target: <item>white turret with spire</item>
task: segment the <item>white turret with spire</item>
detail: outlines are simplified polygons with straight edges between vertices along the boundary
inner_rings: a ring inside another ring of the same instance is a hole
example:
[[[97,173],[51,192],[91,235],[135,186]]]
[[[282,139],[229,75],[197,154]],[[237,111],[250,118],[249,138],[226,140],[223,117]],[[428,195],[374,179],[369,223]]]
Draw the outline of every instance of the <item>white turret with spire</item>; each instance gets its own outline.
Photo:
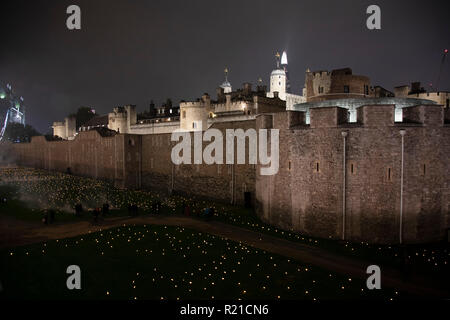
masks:
[[[289,79],[287,69],[288,60],[286,51],[283,51],[282,56],[277,52],[275,56],[276,58],[276,69],[271,72],[270,79],[270,89],[267,93],[267,97],[273,98],[277,95],[282,100],[286,101],[286,109],[291,111],[295,104],[302,103],[306,101],[305,97],[295,94],[291,93],[290,88]]]
[[[284,70],[280,66],[280,54],[277,52],[275,56],[276,58],[276,64],[277,68],[276,69],[272,71],[270,78],[270,90],[267,95],[272,97],[275,96],[275,92],[279,93],[278,94],[278,97],[282,100],[286,100],[286,74]]]
[[[228,72],[229,72],[228,68],[225,68],[224,70],[225,80],[220,87],[224,89],[224,93],[228,93],[232,92],[232,87],[229,81],[228,80]]]

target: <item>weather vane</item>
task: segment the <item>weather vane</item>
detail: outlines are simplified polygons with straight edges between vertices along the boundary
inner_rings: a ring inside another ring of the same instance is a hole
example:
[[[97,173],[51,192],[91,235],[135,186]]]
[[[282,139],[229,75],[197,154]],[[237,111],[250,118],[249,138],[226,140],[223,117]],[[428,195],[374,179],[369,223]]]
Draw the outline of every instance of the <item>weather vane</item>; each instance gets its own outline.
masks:
[[[226,67],[225,67],[224,71],[225,77],[226,82],[227,80],[228,73],[229,71],[227,67]]]

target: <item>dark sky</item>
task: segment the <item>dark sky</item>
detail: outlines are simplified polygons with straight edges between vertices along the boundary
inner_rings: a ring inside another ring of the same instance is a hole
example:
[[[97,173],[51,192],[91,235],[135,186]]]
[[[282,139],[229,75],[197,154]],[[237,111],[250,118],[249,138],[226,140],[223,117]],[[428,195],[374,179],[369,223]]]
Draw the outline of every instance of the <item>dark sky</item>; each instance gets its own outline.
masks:
[[[346,0],[282,1],[246,1],[193,1],[77,0],[29,1],[15,0],[2,4],[0,23],[0,84],[10,83],[15,91],[26,99],[28,122],[43,133],[48,132],[53,121],[62,119],[80,106],[92,106],[99,113],[109,112],[115,105],[136,104],[141,111],[147,108],[151,98],[159,103],[170,97],[174,101],[194,99],[207,92],[215,96],[215,89],[223,80],[223,68],[228,65],[230,72],[229,80],[235,88],[248,81],[254,83],[260,76],[267,85],[269,75],[275,64],[274,53],[287,49],[292,92],[301,93],[306,67],[313,70],[351,67],[354,73],[370,76],[372,85],[380,85],[391,90],[394,86],[422,80],[424,86],[437,80],[443,48],[450,48],[450,1],[350,1]],[[381,7],[382,30],[372,32],[366,28],[366,7],[374,3]],[[74,3],[81,7],[82,27],[81,31],[69,31],[66,27],[66,7]],[[450,90],[450,64],[447,60],[441,79],[440,90]]]

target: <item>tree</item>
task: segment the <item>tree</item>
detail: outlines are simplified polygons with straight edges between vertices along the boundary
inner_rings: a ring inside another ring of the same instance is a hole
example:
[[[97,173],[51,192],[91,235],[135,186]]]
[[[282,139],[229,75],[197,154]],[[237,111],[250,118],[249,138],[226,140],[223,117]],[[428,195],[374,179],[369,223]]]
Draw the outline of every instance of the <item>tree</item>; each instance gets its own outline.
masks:
[[[91,119],[97,115],[92,111],[92,109],[88,107],[80,107],[75,114],[73,114],[76,118],[76,128],[78,128]]]
[[[25,126],[19,123],[9,123],[5,131],[4,138],[12,142],[30,142],[32,137],[42,135],[30,125],[25,125]]]

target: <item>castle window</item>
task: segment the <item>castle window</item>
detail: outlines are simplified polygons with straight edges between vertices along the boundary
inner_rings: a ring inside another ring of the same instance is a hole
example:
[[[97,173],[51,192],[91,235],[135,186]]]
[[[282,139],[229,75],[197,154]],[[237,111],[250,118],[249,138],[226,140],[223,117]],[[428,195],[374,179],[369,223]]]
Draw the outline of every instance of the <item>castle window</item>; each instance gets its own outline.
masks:
[[[364,85],[364,94],[367,95],[369,94],[369,90],[368,85]]]
[[[195,129],[197,128],[197,123],[195,122],[192,123],[192,128]]]
[[[426,174],[426,164],[423,164],[423,176],[427,175]]]
[[[392,181],[392,169],[389,167],[387,170],[387,181]]]
[[[344,85],[344,93],[349,93],[349,86],[348,85]]]
[[[320,171],[320,165],[319,161],[316,161],[314,167],[314,171],[315,173],[319,173]]]
[[[446,107],[449,108],[450,104],[450,99],[446,99]]]
[[[356,174],[356,165],[352,162],[350,162],[350,170],[349,170],[351,174],[354,174],[352,175]]]
[[[186,117],[186,111],[183,111],[182,114],[183,119],[187,118]]]
[[[289,160],[288,165],[288,170],[291,171],[291,160]]]
[[[325,89],[321,86],[319,86],[318,90],[319,94],[322,94],[324,90]]]

